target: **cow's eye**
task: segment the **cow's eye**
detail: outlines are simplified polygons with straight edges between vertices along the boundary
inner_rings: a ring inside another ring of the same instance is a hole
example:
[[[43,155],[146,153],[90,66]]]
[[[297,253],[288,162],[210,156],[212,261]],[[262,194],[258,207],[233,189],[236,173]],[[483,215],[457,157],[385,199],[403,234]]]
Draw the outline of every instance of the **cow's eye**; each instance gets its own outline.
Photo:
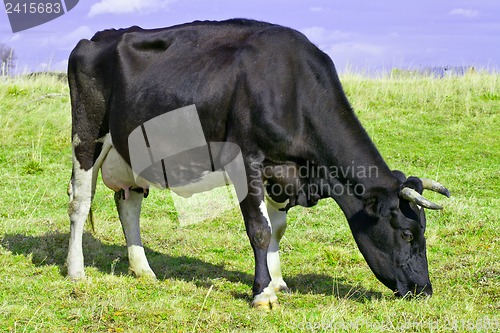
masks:
[[[408,230],[404,230],[402,234],[402,237],[405,241],[410,242],[412,241],[414,237],[412,232],[411,231],[407,229]]]

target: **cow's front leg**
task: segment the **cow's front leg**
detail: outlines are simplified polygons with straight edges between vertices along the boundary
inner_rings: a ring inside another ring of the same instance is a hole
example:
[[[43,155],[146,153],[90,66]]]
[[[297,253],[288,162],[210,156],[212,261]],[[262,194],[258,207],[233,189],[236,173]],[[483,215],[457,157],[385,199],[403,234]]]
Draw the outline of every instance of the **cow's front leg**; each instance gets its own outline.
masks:
[[[248,195],[240,204],[245,223],[247,233],[254,253],[255,263],[255,276],[252,290],[253,292],[253,298],[252,306],[259,309],[269,310],[278,305],[277,297],[274,288],[272,284],[267,262],[267,254],[271,238],[272,231],[270,223],[266,216],[267,214],[263,193],[253,193],[250,191]]]
[[[284,234],[287,226],[286,221],[286,211],[280,210],[284,208],[288,202],[280,203],[274,202],[270,197],[266,197],[267,217],[270,221],[272,229],[272,235],[267,254],[267,262],[272,281],[272,286],[276,292],[283,291],[288,292],[289,288],[283,279],[282,275],[279,251],[279,247],[280,241]]]
[[[125,199],[121,192],[115,192],[115,201],[126,240],[129,260],[129,269],[134,275],[139,277],[144,276],[153,278],[157,278],[150,267],[145,254],[140,234],[140,216],[142,200],[144,195],[135,191],[129,191],[128,199]]]

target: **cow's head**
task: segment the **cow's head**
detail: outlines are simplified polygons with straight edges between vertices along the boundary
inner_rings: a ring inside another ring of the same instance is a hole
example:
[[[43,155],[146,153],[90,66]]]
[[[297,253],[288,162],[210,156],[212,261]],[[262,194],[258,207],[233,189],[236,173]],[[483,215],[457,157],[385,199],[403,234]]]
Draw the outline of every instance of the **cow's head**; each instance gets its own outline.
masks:
[[[425,236],[426,222],[424,208],[433,209],[441,209],[443,208],[429,201],[422,196],[422,190],[427,189],[436,191],[449,197],[449,191],[443,186],[435,181],[413,177],[406,178],[400,171],[393,171],[400,184],[398,189],[374,189],[365,195],[364,209],[350,218],[349,223],[357,244],[370,267],[378,279],[399,296],[424,294],[431,296],[432,288],[429,278]]]

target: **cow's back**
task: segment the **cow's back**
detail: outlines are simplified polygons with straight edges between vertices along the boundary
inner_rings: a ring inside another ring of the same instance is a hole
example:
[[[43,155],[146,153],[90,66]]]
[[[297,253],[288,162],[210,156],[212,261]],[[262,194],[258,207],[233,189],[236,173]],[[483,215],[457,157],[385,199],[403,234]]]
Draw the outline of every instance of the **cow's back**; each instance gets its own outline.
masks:
[[[333,66],[330,60],[300,33],[294,30],[267,23],[247,20],[230,20],[221,22],[195,22],[163,29],[145,30],[137,27],[99,32],[90,41],[82,40],[70,56],[70,83],[73,99],[74,132],[79,132],[74,126],[94,129],[85,139],[95,140],[110,132],[116,149],[126,160],[130,161],[127,143],[128,136],[136,128],[154,117],[188,105],[196,105],[207,141],[230,141],[243,146],[245,138],[252,142],[269,141],[284,145],[292,144],[297,122],[301,122],[300,115],[289,111],[305,107],[298,105],[297,89],[305,91],[318,84],[316,76],[321,75],[321,81],[328,81],[330,74],[314,73],[314,63],[320,62],[319,68]],[[266,113],[264,109],[272,109],[273,114]],[[256,123],[261,127],[250,130]],[[228,128],[228,118],[233,126]],[[254,137],[247,137],[250,132]]]

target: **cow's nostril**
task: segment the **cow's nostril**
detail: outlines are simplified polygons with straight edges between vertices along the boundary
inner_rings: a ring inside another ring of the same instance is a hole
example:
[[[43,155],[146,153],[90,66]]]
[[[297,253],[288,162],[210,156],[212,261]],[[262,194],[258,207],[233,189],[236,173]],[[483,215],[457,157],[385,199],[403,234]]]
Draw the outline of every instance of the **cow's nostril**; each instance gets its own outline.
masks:
[[[432,296],[433,290],[432,291],[432,286],[430,283],[426,284],[427,285],[417,287],[417,291],[416,295],[419,296],[425,296],[429,297]]]

